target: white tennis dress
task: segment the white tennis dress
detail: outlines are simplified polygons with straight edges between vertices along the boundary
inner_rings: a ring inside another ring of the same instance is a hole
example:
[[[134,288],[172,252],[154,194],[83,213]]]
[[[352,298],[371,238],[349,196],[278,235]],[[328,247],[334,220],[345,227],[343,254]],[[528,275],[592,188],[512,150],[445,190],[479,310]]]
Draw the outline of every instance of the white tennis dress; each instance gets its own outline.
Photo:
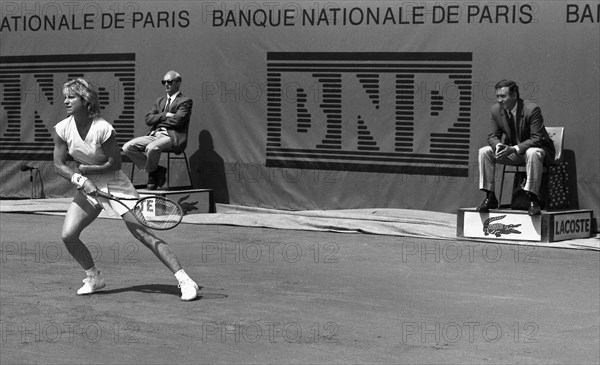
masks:
[[[94,119],[84,141],[80,136],[74,118],[71,116],[56,124],[55,129],[58,136],[68,144],[68,151],[75,161],[85,165],[101,165],[107,162],[107,158],[101,145],[107,141],[115,130],[112,125],[104,119],[99,117]],[[109,193],[122,198],[135,199],[139,199],[139,195],[131,182],[125,173],[121,170],[109,171],[99,174],[89,174],[85,176],[95,183],[99,190]],[[120,215],[128,212],[121,204],[102,197],[95,198],[102,206],[109,213],[115,212]],[[88,197],[91,203],[95,203],[94,198]]]

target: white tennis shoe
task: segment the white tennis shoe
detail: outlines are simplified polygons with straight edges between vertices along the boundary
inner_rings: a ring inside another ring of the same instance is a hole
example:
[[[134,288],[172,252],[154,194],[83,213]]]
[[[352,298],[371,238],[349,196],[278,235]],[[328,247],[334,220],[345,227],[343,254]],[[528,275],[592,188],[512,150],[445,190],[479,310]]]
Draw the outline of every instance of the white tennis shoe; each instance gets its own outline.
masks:
[[[83,295],[90,294],[99,290],[105,287],[105,282],[103,277],[100,272],[99,274],[91,277],[86,277],[83,281],[84,284],[77,292],[78,295]]]
[[[191,279],[187,279],[180,282],[179,282],[178,286],[181,290],[182,295],[181,298],[184,301],[190,301],[196,298],[198,294],[199,288],[197,284],[192,280]]]

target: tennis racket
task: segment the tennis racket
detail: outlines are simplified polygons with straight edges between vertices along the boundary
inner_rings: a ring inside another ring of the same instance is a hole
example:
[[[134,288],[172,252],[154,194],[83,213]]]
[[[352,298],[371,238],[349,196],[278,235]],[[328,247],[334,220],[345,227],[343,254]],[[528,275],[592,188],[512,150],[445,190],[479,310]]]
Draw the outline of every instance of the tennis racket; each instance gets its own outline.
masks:
[[[122,199],[108,193],[101,191],[97,191],[97,196],[103,197],[118,202],[128,209],[141,224],[149,228],[159,230],[167,230],[176,227],[182,220],[184,213],[180,205],[162,196],[150,196],[139,199],[132,208],[124,203]]]

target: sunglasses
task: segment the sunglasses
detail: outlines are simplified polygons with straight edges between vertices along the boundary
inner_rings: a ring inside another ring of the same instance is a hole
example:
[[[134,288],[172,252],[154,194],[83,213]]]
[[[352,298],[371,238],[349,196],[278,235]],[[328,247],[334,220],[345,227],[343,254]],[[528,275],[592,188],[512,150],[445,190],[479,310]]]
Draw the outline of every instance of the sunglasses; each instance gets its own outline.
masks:
[[[161,80],[161,84],[163,85],[167,84],[169,85],[174,84],[172,83],[179,81],[177,80]]]

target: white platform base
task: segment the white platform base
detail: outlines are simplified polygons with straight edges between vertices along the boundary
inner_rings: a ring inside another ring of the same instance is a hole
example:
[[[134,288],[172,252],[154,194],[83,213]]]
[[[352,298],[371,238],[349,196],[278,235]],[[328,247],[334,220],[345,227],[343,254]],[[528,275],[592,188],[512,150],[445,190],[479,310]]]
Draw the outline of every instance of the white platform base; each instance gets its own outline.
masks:
[[[522,241],[553,242],[571,239],[592,237],[592,210],[544,211],[538,216],[528,216],[527,211],[504,209],[491,210],[486,213],[480,213],[474,208],[463,208],[458,210],[457,219],[457,237],[461,237],[496,240],[500,239],[505,240]]]
[[[216,212],[212,189],[200,189],[178,190],[153,190],[139,189],[137,190],[141,197],[150,196],[163,196],[178,203],[183,209],[186,215],[193,214],[212,213]]]

